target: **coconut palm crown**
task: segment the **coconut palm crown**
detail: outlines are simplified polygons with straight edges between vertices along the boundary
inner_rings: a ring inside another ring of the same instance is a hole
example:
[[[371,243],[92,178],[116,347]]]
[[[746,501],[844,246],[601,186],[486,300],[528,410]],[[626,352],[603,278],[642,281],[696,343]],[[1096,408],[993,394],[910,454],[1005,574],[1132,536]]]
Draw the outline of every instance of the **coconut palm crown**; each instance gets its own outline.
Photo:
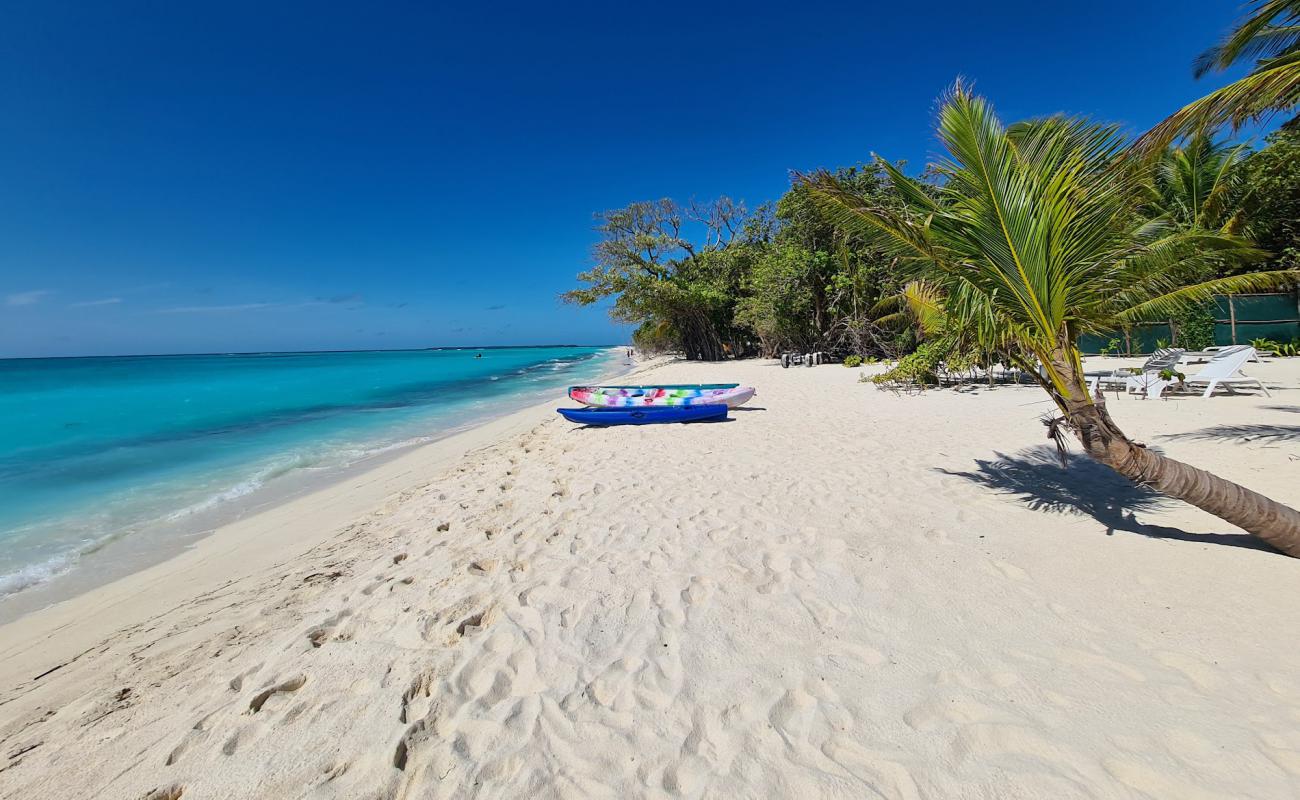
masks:
[[[1142,209],[1145,214],[1168,222],[1182,230],[1218,231],[1230,235],[1239,235],[1246,227],[1247,219],[1243,207],[1247,192],[1242,172],[1238,167],[1248,154],[1248,147],[1242,144],[1231,145],[1214,141],[1205,133],[1196,133],[1181,146],[1171,146],[1161,153],[1151,169],[1147,187],[1149,196]]]

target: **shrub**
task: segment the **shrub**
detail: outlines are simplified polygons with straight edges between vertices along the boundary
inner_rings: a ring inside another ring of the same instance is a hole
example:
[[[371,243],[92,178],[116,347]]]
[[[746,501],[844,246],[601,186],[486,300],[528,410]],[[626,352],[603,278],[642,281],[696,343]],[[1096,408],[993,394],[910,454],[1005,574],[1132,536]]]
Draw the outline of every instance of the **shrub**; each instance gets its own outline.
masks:
[[[1201,350],[1214,344],[1215,324],[1213,306],[1207,305],[1185,310],[1174,318],[1178,333],[1179,347],[1193,351]]]
[[[1271,352],[1280,357],[1293,357],[1300,354],[1300,339],[1285,343],[1266,338],[1258,338],[1251,340],[1250,345],[1260,352]]]
[[[861,366],[863,362],[863,358],[858,355],[850,355],[844,358],[844,367],[853,368]]]
[[[939,340],[923,343],[912,353],[900,359],[894,368],[875,376],[871,380],[878,385],[894,382],[909,383],[923,386],[937,381],[936,367],[949,353],[951,345],[948,341]]]

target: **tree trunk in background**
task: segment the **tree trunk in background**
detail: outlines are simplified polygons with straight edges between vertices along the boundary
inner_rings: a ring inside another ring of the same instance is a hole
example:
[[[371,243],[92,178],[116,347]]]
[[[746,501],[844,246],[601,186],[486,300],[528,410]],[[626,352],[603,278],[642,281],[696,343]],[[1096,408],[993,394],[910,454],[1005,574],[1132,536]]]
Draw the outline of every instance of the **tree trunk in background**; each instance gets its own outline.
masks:
[[[721,340],[707,314],[695,309],[691,309],[686,312],[679,326],[682,333],[683,349],[688,360],[719,361],[724,359],[725,353]]]
[[[1081,375],[1074,371],[1071,361],[1060,351],[1053,354],[1053,364],[1071,388],[1071,395],[1059,399],[1068,420],[1088,455],[1134,481],[1197,507],[1244,530],[1289,556],[1300,557],[1300,512],[1228,480],[1154,452],[1129,440],[1109,416],[1103,400],[1091,401]]]

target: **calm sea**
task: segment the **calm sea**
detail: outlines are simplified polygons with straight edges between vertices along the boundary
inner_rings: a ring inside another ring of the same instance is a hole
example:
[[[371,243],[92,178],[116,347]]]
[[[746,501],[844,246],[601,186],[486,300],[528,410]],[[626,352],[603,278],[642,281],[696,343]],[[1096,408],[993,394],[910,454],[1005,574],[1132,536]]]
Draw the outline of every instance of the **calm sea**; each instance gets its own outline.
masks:
[[[0,360],[0,598],[74,569],[93,566],[96,552],[133,534],[160,529],[247,497],[283,477],[315,470],[326,474],[383,451],[425,441],[560,393],[566,385],[592,380],[619,367],[618,353],[603,347],[453,350]]]

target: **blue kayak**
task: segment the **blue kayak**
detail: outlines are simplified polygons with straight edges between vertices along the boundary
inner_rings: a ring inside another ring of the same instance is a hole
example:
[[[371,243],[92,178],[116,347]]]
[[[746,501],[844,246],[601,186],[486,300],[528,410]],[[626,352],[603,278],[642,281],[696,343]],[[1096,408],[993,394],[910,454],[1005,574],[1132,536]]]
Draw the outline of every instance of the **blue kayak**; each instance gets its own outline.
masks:
[[[713,421],[727,419],[728,407],[724,404],[706,404],[689,406],[667,406],[560,408],[556,411],[570,422],[598,426]]]

